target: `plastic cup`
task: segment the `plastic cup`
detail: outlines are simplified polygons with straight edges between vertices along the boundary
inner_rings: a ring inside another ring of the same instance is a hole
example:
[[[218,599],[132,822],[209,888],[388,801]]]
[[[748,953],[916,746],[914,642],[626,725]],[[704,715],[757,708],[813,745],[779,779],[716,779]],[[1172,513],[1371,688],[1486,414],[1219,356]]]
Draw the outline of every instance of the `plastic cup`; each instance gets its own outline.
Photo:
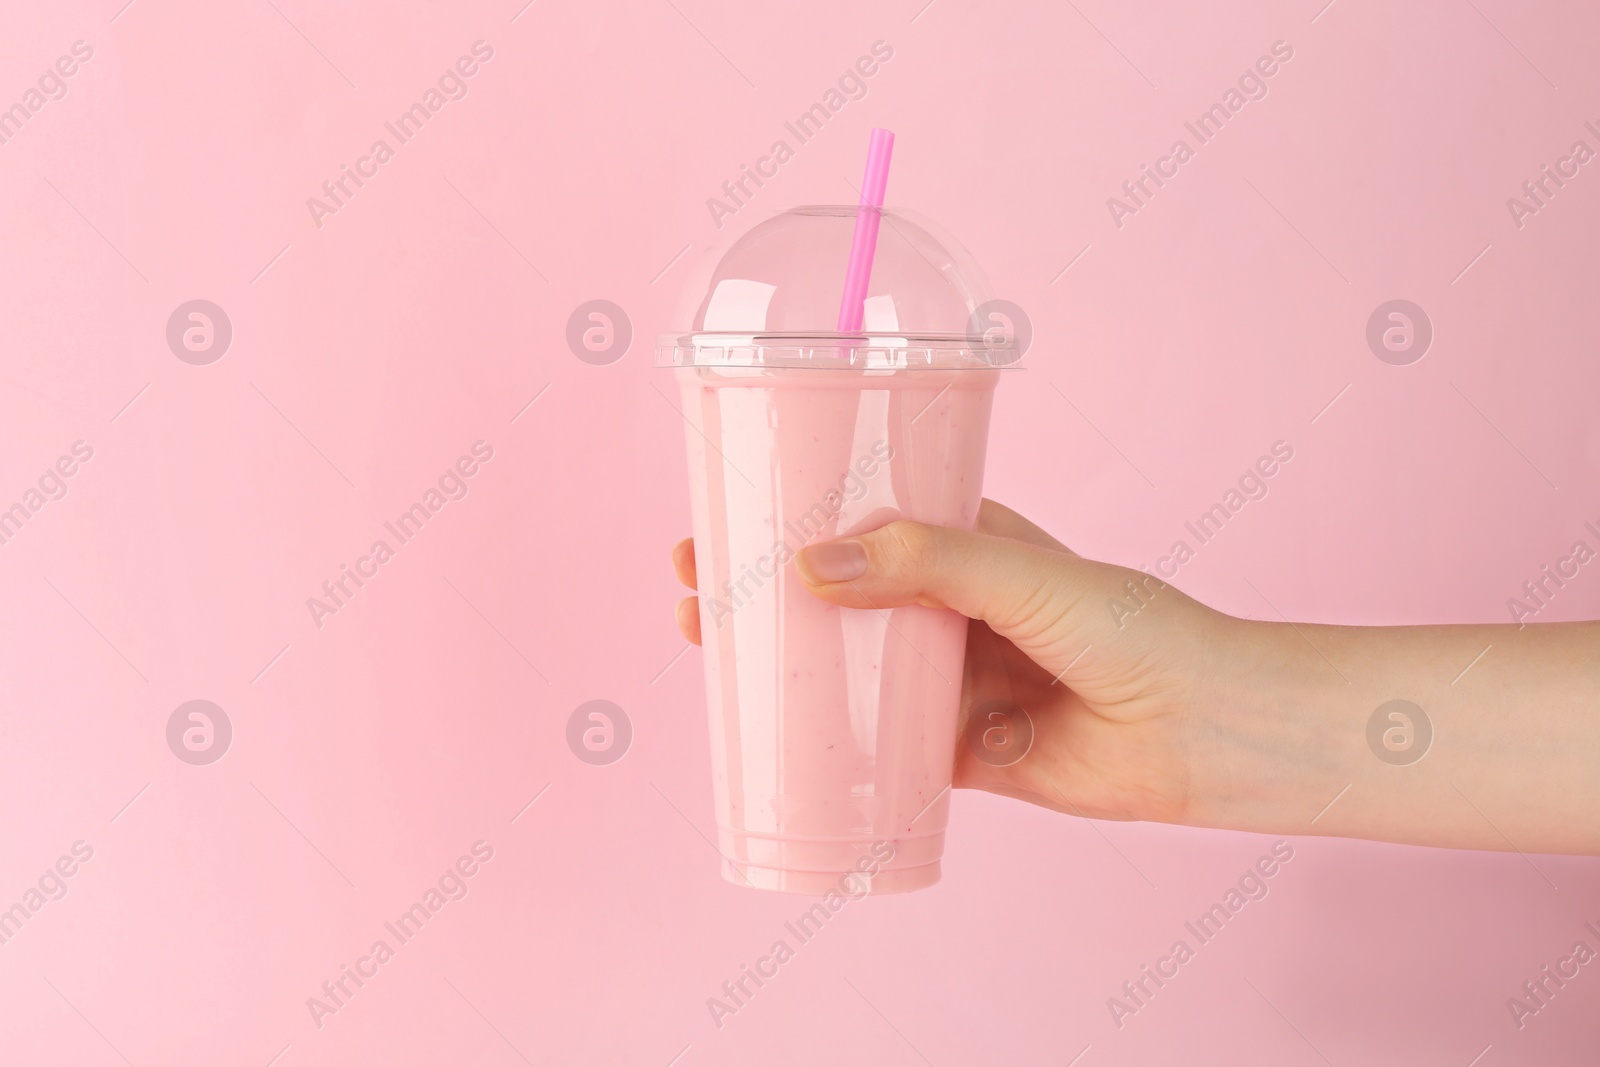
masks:
[[[674,368],[685,422],[718,837],[725,879],[756,888],[811,894],[906,892],[939,880],[959,719],[967,619],[953,612],[910,605],[884,610],[838,608],[812,595],[796,573],[792,556],[805,545],[873,530],[901,518],[971,529],[977,518],[993,390],[1006,362],[971,323],[987,292],[964,252],[904,215],[884,210],[862,333],[819,331],[839,310],[839,284],[859,206],[794,208],[754,228],[717,262],[687,331],[660,339],[657,363]]]

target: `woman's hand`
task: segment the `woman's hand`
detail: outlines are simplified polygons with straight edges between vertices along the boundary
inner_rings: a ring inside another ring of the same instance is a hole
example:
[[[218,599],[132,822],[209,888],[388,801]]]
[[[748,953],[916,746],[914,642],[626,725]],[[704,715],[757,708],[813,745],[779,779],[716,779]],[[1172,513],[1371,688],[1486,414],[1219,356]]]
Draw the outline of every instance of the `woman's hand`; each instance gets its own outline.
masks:
[[[1241,625],[1142,572],[1082,559],[1017,513],[985,499],[975,533],[902,521],[865,535],[806,548],[796,558],[800,574],[816,595],[847,608],[884,608],[912,604],[953,609],[971,618],[962,695],[963,714],[997,700],[1022,707],[1033,723],[1033,743],[1025,757],[1004,767],[985,762],[967,744],[959,744],[953,784],[1003,794],[1062,811],[1099,818],[1185,821],[1190,805],[1190,750],[1186,740],[1195,706],[1213,699],[1199,681],[1217,676],[1217,651]],[[700,641],[697,598],[688,597],[677,605],[678,624],[689,641]],[[695,586],[692,540],[677,544],[672,555],[680,581]]]
[[[1600,855],[1600,623],[1371,627],[1246,621],[1207,608],[1148,573],[1083,559],[1018,514],[985,499],[974,533],[900,520],[868,534],[806,547],[794,562],[812,593],[841,607],[881,609],[912,604],[955,610],[971,619],[962,693],[963,717],[993,701],[1007,701],[1025,711],[1033,726],[1033,744],[1017,762],[997,767],[959,743],[953,782],[1093,818],[1147,820],[1285,834],[1325,834],[1454,847]],[[678,604],[678,624],[689,640],[699,642],[698,606],[692,596]],[[683,583],[695,586],[692,541],[674,547],[674,564]]]

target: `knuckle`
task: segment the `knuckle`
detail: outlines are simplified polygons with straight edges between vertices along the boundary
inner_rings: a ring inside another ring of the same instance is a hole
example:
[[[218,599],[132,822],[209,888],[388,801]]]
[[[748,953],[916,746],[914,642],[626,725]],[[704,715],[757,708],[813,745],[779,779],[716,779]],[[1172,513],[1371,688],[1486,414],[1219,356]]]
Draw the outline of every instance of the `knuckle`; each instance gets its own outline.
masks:
[[[880,532],[882,544],[887,550],[884,561],[889,564],[887,570],[894,576],[912,578],[928,573],[932,568],[936,551],[936,541],[928,527],[922,524],[905,520],[900,520],[884,526]]]

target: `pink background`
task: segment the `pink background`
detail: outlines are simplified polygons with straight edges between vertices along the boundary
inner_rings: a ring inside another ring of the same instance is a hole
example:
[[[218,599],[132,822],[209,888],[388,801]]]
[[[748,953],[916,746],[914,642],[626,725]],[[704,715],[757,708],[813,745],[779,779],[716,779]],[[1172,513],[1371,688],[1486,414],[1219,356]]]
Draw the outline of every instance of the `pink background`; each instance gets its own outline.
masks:
[[[1119,1031],[1105,1003],[1228,889],[1273,839],[1157,826],[1084,823],[985,795],[957,795],[943,883],[925,892],[852,904],[719,1031],[704,1003],[780,937],[803,900],[738,889],[717,878],[699,656],[674,631],[667,549],[688,527],[681,424],[649,352],[698,263],[731,234],[790,204],[850,200],[871,125],[899,134],[890,198],[959,234],[1036,329],[1033,349],[999,394],[987,488],[1091,556],[1149,565],[1277,439],[1296,457],[1176,582],[1235,614],[1348,622],[1505,621],[1507,598],[1600,520],[1594,321],[1600,163],[1590,164],[1519,230],[1505,202],[1600,120],[1595,11],[1577,2],[1127,4],[733,4],[712,0],[312,4],[311,0],[7,2],[0,42],[0,107],[16,101],[79,39],[94,55],[0,150],[0,507],[16,502],[79,439],[95,453],[0,551],[0,908],[17,901],[79,839],[95,853],[0,951],[0,1061],[9,1064],[1007,1063],[1544,1064],[1594,1063],[1600,1030],[1600,965],[1590,965],[1519,1032],[1505,1001],[1600,921],[1600,867],[1593,859],[1457,853],[1303,837],[1271,888]],[[1116,227],[1105,204],[1280,39],[1295,56],[1145,207]],[[705,203],[881,39],[894,58],[719,231]],[[321,629],[305,604],[480,439],[495,457]],[[320,1030],[305,1005],[479,839],[494,858]],[[480,39],[494,57],[320,229],[305,204]],[[1421,362],[1391,367],[1366,347],[1368,314],[1395,297],[1420,303],[1436,333]],[[635,739],[620,763],[587,766],[564,742],[571,710],[598,697],[626,710]],[[221,360],[199,367],[176,359],[163,332],[175,307],[200,297],[225,309],[235,337]],[[637,335],[620,361],[592,366],[567,348],[567,317],[592,298],[621,304]],[[221,761],[191,767],[166,746],[168,716],[197,697],[223,707],[235,733]],[[1600,576],[1587,567],[1538,618],[1595,617]]]

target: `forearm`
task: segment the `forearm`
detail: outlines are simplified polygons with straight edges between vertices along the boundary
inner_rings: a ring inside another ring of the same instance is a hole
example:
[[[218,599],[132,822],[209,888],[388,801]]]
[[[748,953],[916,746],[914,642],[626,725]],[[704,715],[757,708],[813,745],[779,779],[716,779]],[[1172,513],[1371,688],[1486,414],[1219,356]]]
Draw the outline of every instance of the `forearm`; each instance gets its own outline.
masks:
[[[1347,627],[1229,621],[1206,692],[1188,712],[1184,738],[1192,759],[1187,822],[1264,832],[1336,835],[1451,847],[1600,854],[1600,622],[1537,626]],[[1416,705],[1385,708],[1369,733],[1373,714],[1394,699]]]

